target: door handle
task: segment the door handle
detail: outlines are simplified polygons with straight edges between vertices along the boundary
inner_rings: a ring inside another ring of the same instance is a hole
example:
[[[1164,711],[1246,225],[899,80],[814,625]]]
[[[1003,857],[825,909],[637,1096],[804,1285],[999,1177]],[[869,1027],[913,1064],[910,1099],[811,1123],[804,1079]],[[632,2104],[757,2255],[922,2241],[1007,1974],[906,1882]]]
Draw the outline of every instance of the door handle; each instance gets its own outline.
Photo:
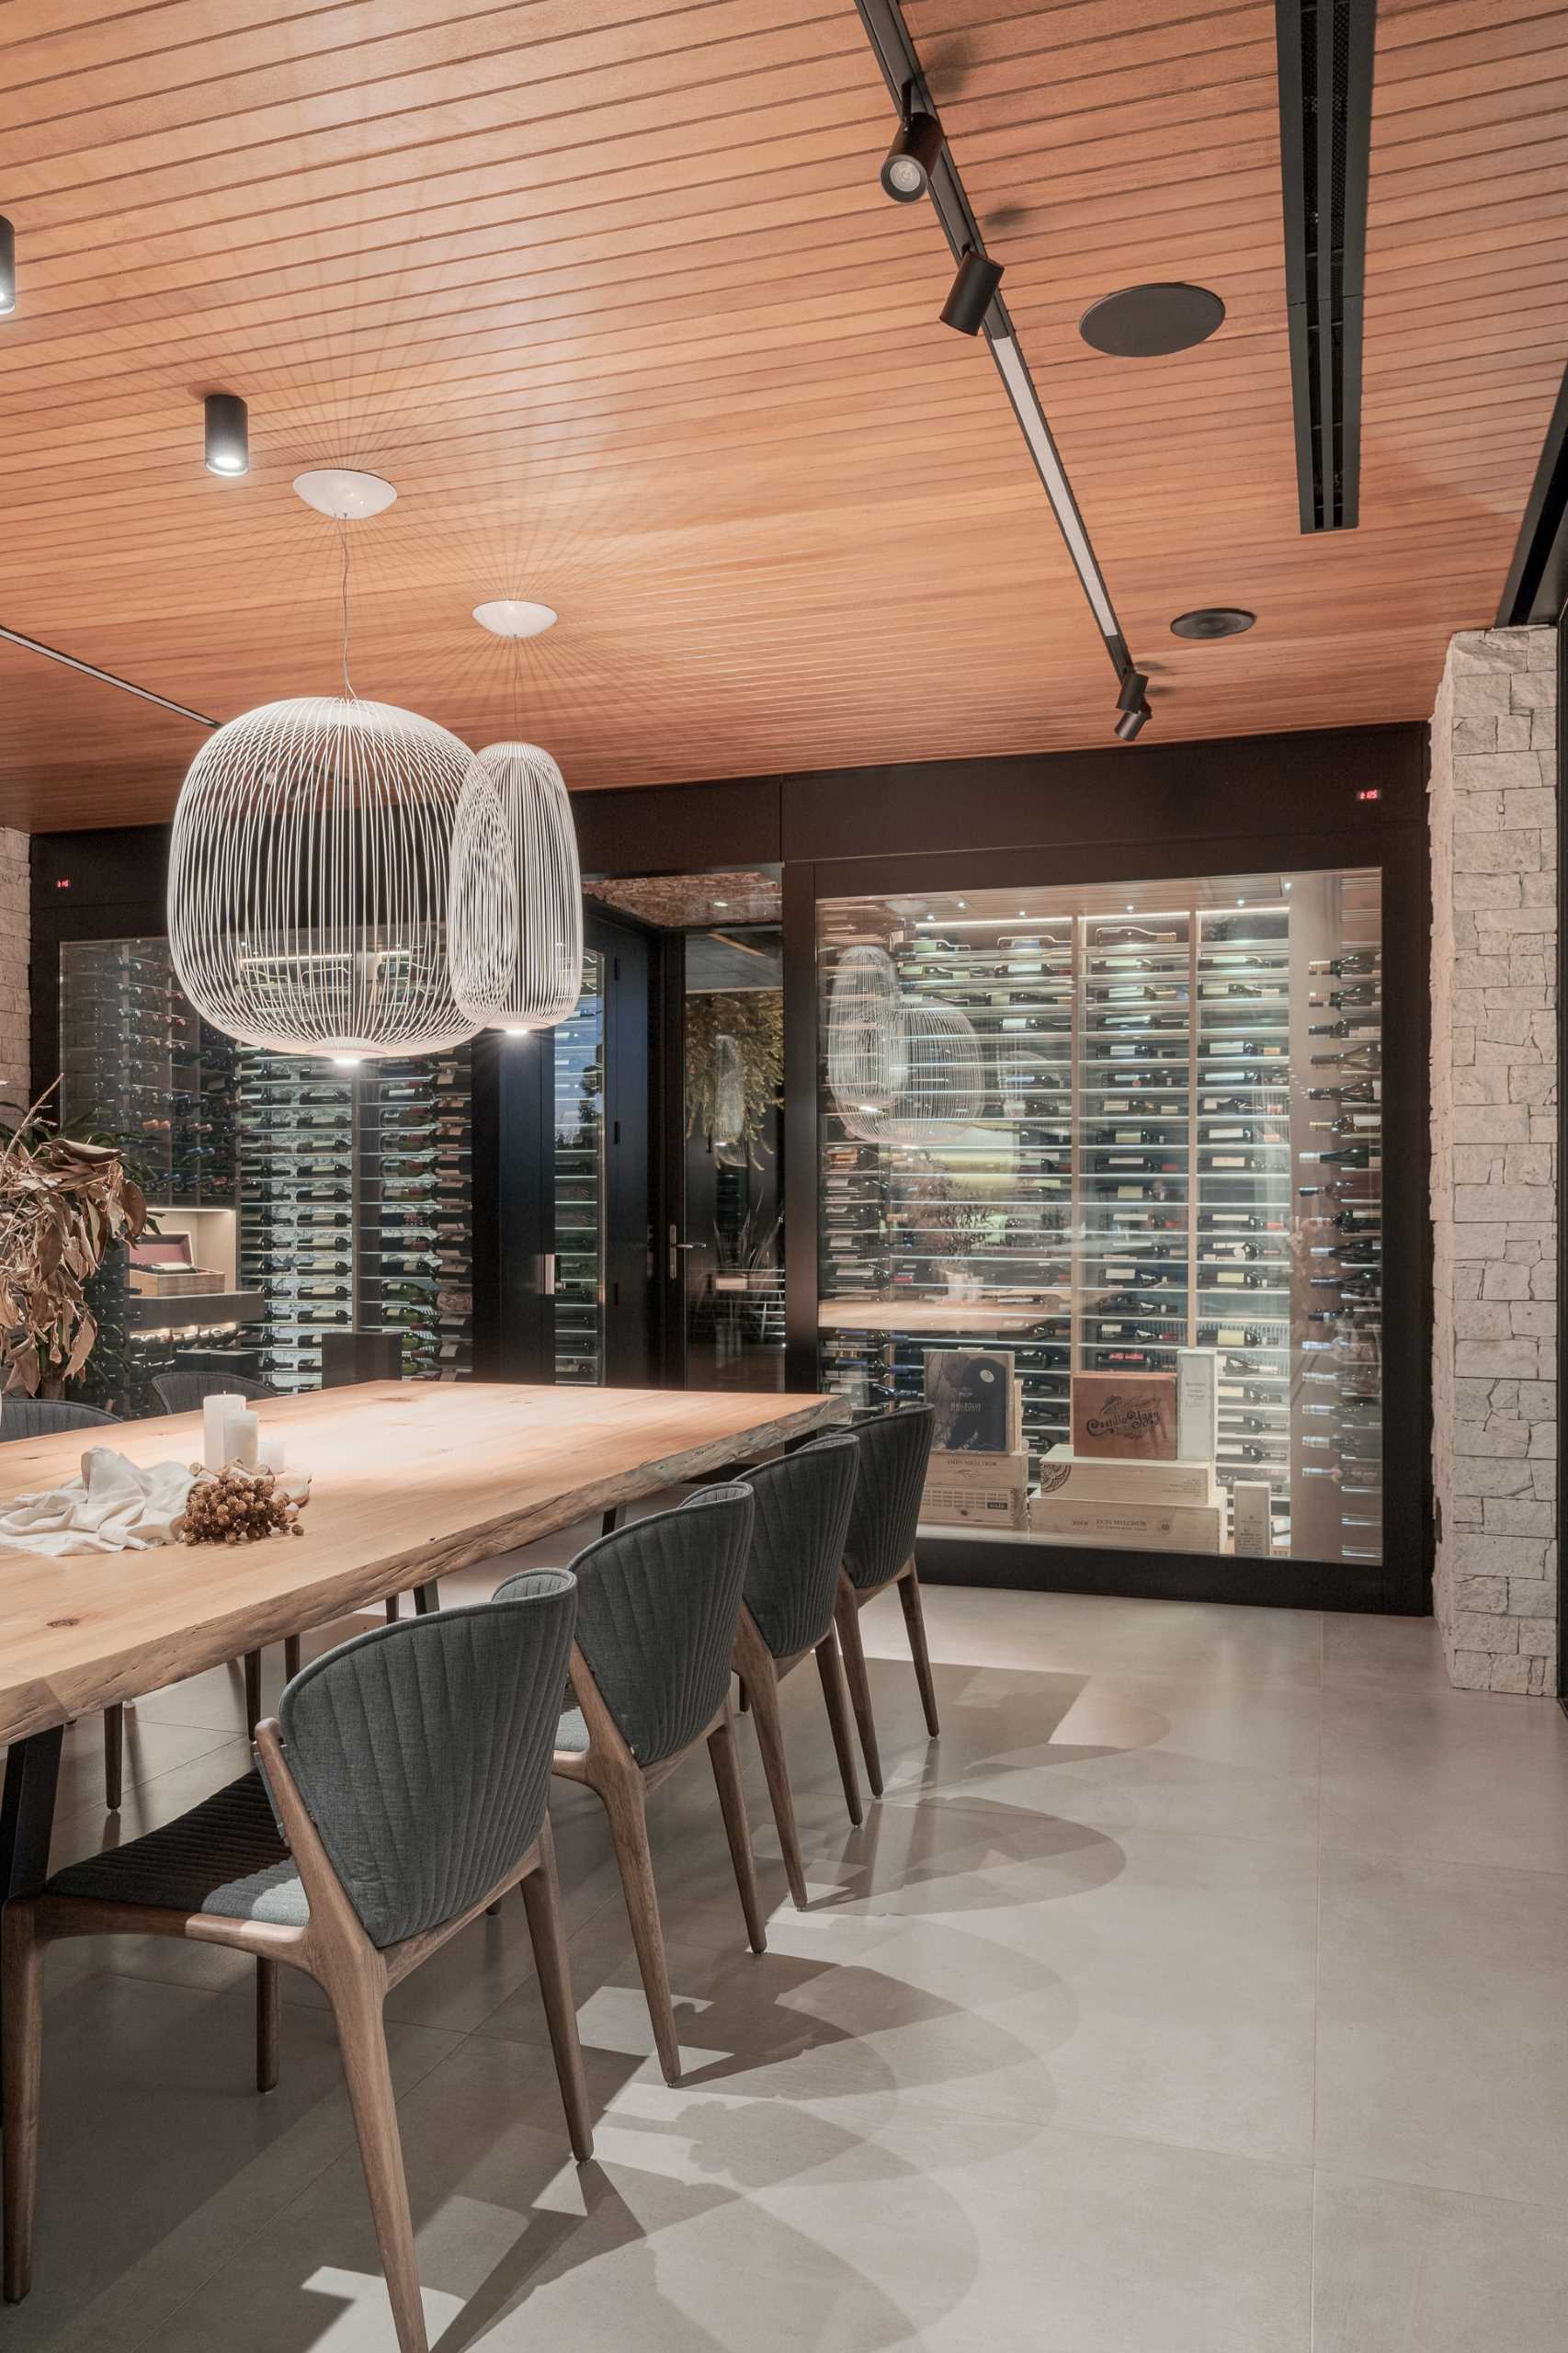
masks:
[[[679,1271],[679,1254],[693,1249],[696,1245],[691,1242],[679,1239],[678,1226],[672,1222],[668,1230],[668,1276],[672,1280],[677,1278]]]
[[[548,1252],[540,1255],[540,1290],[542,1296],[551,1298],[555,1297],[557,1286],[557,1253]]]

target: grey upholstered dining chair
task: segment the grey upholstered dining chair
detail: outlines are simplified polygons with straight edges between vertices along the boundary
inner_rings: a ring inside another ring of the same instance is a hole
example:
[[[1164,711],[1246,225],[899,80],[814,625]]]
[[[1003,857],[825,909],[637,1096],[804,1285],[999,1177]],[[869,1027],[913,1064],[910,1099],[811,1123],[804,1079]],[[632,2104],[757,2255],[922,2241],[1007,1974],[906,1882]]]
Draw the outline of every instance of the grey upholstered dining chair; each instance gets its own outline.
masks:
[[[0,1441],[17,1441],[107,1426],[120,1427],[120,1417],[102,1410],[74,1403],[8,1396],[0,1402]],[[103,1712],[106,1808],[116,1811],[121,1803],[123,1773],[124,1703],[114,1703]]]
[[[856,1426],[859,1467],[839,1583],[837,1627],[870,1787],[881,1797],[883,1783],[858,1615],[864,1604],[896,1583],[901,1599],[928,1733],[936,1738],[939,1727],[914,1552],[915,1534],[934,1425],[932,1408],[915,1404],[903,1406]]]
[[[412,2222],[384,2034],[385,1995],[505,1891],[520,1881],[572,2145],[580,2162],[592,2154],[592,2138],[546,1806],[556,1724],[571,1651],[576,1587],[570,1571],[543,1569],[518,1575],[495,1600],[375,1628],[314,1660],[282,1692],[278,1717],[257,1726],[260,1767],[164,1828],[57,1871],[39,1895],[12,1902],[6,1912],[3,2030],[6,2296],[17,2301],[28,2289],[38,2158],[44,1947],[53,1938],[132,1930],[228,1946],[257,1961],[257,2085],[265,2091],[277,2082],[280,1964],[307,1972],[323,1988],[332,2007],[401,2353],[427,2353]]]
[[[660,2062],[668,2083],[679,2080],[680,2059],[647,1831],[646,1798],[699,1743],[708,1745],[751,1947],[760,1954],[766,1942],[730,1707],[731,1667],[753,1518],[752,1492],[743,1484],[711,1486],[667,1512],[646,1517],[590,1544],[571,1564],[580,1583],[577,1624],[570,1671],[575,1704],[560,1717],[553,1760],[555,1773],[594,1790],[605,1806]]]
[[[120,1417],[103,1410],[72,1403],[9,1395],[0,1401],[0,1441],[17,1441],[101,1426],[118,1426]]]
[[[176,1368],[153,1376],[151,1383],[166,1415],[179,1415],[199,1411],[208,1396],[218,1394],[236,1394],[254,1401],[279,1394],[265,1381],[237,1374]]]
[[[848,1708],[835,1626],[839,1575],[857,1480],[859,1447],[852,1432],[828,1435],[746,1473],[754,1497],[754,1520],[733,1662],[753,1718],[792,1899],[804,1909],[807,1894],[780,1721],[777,1686],[809,1653],[815,1656],[850,1820],[858,1825],[862,1818]]]

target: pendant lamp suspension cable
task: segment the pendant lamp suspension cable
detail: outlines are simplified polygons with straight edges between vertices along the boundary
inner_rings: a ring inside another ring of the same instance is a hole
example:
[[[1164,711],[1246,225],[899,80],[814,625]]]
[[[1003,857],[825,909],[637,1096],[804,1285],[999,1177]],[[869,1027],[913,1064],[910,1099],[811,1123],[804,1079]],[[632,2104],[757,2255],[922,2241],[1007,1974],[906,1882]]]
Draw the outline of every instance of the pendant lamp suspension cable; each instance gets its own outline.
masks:
[[[348,662],[349,631],[349,580],[350,560],[347,517],[340,515],[337,519],[341,563],[340,572],[341,616],[341,653],[344,696],[347,700],[358,699],[350,679]]]

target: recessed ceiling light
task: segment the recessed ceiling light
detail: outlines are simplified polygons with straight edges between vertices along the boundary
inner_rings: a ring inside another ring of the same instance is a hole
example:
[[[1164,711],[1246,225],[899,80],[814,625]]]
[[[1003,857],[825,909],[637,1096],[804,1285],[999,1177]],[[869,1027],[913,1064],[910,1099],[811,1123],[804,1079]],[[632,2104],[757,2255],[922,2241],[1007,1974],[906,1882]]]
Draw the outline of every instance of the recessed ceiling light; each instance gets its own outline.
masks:
[[[1226,317],[1223,301],[1209,290],[1183,283],[1153,282],[1121,290],[1098,300],[1085,312],[1079,324],[1081,336],[1093,347],[1110,356],[1141,358],[1169,355],[1196,346],[1211,336]]]
[[[717,910],[726,909],[730,904],[727,900],[716,899],[712,902],[713,907]]]
[[[350,1054],[348,1055],[335,1055],[331,1058],[335,1066],[348,1069],[360,1067],[363,1057]]]
[[[1170,625],[1173,633],[1187,639],[1206,640],[1243,634],[1256,624],[1256,614],[1243,608],[1209,608],[1194,609],[1176,618]]]
[[[1134,903],[1127,903],[1125,908],[1125,912],[1131,915],[1135,911]]]
[[[1288,892],[1291,888],[1291,882],[1289,879],[1282,881],[1282,890]]]
[[[325,469],[307,472],[294,478],[293,488],[302,501],[318,512],[334,519],[364,519],[385,511],[397,499],[395,485],[376,474],[350,469]]]
[[[544,604],[504,597],[482,604],[472,609],[472,618],[493,634],[508,639],[527,639],[541,634],[554,625],[558,618],[556,610]]]
[[[1245,901],[1244,897],[1238,896],[1235,903],[1238,907],[1244,906]]]

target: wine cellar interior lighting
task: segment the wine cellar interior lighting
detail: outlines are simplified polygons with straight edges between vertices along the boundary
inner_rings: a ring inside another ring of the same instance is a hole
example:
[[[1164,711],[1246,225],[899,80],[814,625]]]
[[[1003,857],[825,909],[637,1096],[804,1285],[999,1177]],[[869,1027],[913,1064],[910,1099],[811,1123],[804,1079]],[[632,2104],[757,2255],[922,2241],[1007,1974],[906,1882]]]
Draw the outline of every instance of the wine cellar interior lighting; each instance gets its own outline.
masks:
[[[220,477],[235,478],[247,474],[249,467],[247,404],[241,396],[224,392],[209,392],[204,398],[204,439],[206,469]]]
[[[10,314],[16,308],[15,235],[13,223],[6,216],[0,216],[0,315]]]
[[[918,201],[928,190],[931,173],[945,146],[940,122],[929,112],[913,105],[906,97],[904,115],[881,167],[881,181],[885,193],[895,202],[911,203]]]

